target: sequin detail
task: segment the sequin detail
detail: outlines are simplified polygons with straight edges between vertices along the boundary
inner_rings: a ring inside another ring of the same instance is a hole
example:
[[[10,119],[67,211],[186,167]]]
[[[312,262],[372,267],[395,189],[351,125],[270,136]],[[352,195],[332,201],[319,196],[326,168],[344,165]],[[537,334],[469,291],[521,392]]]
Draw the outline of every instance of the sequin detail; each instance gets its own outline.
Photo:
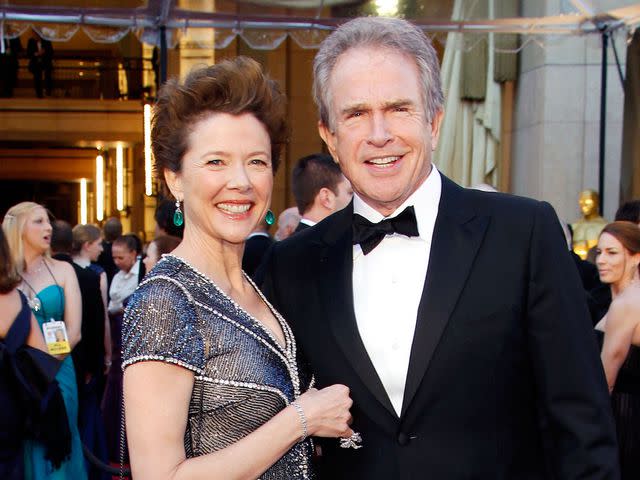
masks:
[[[226,447],[241,439],[273,417],[312,385],[313,379],[305,365],[301,363],[292,330],[275,309],[265,301],[282,328],[285,344],[281,345],[267,328],[245,311],[205,276],[182,259],[166,254],[139,286],[129,302],[123,324],[123,368],[140,361],[159,361],[175,364],[194,372],[194,385],[190,402],[184,441],[187,457],[203,455]],[[263,480],[287,479],[298,480],[314,478],[311,466],[312,442],[308,440],[294,445],[285,455],[262,475]],[[252,282],[260,297],[265,299]]]

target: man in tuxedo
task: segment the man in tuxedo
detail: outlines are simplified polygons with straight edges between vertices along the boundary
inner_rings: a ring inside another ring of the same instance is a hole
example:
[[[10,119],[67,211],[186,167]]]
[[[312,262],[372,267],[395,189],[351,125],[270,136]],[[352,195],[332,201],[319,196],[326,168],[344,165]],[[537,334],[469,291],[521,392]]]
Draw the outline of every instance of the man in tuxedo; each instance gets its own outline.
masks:
[[[316,224],[334,212],[343,209],[351,200],[353,193],[349,181],[345,178],[337,164],[329,154],[315,153],[299,159],[292,173],[292,191],[299,211],[302,217],[295,231],[297,233]]]
[[[443,103],[436,52],[422,31],[402,19],[360,18],[343,24],[324,41],[314,61],[314,94],[320,112],[319,132],[354,190],[354,202],[314,227],[274,245],[264,267],[264,291],[292,326],[301,350],[315,373],[318,387],[340,383],[351,389],[353,426],[362,438],[321,441],[320,479],[419,479],[458,480],[619,479],[616,443],[607,390],[578,276],[565,247],[557,217],[549,204],[502,194],[466,190],[439,173],[430,160],[439,138]]]

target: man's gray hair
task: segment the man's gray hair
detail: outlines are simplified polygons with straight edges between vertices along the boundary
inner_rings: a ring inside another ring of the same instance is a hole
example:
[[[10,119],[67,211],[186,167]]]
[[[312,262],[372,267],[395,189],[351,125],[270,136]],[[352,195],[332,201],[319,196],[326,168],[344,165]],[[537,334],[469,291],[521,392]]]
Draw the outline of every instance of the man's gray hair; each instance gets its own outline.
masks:
[[[340,56],[352,48],[367,47],[384,48],[404,54],[415,60],[419,72],[426,118],[430,122],[437,112],[441,110],[444,100],[441,86],[439,60],[431,42],[419,28],[404,19],[377,17],[359,17],[342,25],[324,40],[314,60],[314,72],[313,95],[318,108],[321,122],[332,131],[334,130],[330,107],[331,103],[330,76]]]

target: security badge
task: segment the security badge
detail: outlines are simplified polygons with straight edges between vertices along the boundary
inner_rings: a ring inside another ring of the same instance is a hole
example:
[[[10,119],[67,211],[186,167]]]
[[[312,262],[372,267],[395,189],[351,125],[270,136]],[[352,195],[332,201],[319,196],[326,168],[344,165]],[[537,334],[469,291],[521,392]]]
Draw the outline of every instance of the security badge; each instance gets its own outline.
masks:
[[[52,319],[50,321],[43,324],[43,330],[45,341],[50,355],[57,355],[69,353],[71,351],[65,324],[63,321],[56,321]]]

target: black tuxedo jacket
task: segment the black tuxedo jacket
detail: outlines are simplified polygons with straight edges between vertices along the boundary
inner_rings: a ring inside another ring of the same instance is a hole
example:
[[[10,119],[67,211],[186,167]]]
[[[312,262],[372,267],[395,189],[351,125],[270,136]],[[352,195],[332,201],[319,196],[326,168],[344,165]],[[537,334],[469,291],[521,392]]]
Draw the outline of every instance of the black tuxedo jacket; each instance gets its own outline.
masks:
[[[304,223],[300,222],[299,222],[295,230],[294,229],[294,234],[296,234],[303,231],[308,229],[311,228],[310,226]]]
[[[351,205],[312,228],[274,245],[262,271],[264,292],[289,322],[321,388],[338,382],[349,386],[353,400],[353,428],[363,436],[362,449],[339,449],[337,439],[321,439],[322,455],[318,466],[321,479],[423,479],[450,480],[618,479],[617,449],[607,389],[579,279],[566,247],[556,215],[549,204],[506,195],[467,190],[443,177],[442,193],[433,238],[427,275],[418,311],[401,416],[395,412],[359,336],[353,306]],[[393,330],[394,318],[388,318],[388,328]]]
[[[273,243],[274,241],[271,236],[256,235],[246,240],[242,261],[242,270],[250,276],[253,276],[256,270],[260,264],[265,254]]]

